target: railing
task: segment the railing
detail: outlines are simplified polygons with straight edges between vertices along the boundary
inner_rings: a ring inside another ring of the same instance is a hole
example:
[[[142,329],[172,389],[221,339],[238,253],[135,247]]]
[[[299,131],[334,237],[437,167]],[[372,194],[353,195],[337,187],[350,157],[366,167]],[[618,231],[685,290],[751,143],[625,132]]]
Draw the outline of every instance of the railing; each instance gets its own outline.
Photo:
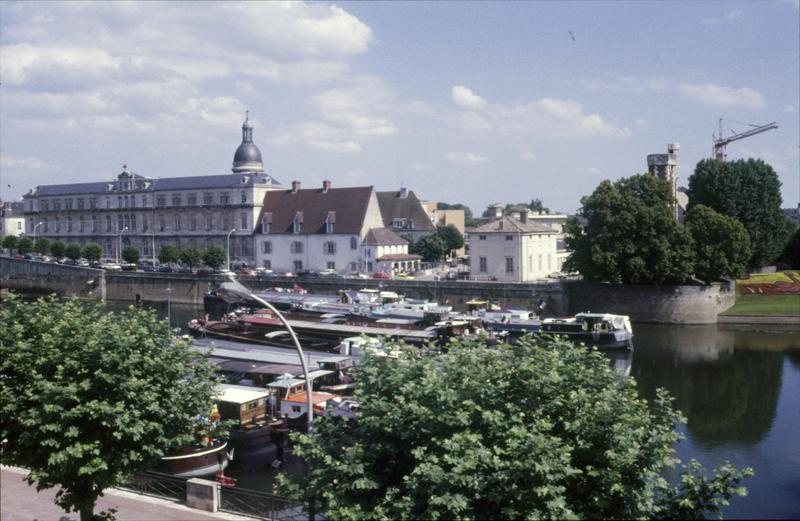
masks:
[[[306,521],[309,515],[305,513],[301,503],[267,493],[253,490],[221,487],[221,501],[220,510],[272,521]]]
[[[175,499],[185,504],[186,498],[186,483],[187,479],[173,476],[173,475],[155,472],[145,472],[131,477],[122,487],[141,494],[164,498]]]

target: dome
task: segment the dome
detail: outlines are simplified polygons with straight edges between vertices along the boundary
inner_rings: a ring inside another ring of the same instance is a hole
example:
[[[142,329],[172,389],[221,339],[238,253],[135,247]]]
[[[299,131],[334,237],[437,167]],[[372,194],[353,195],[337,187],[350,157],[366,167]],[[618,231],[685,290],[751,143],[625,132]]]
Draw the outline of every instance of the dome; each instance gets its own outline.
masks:
[[[242,127],[242,142],[237,149],[234,156],[233,169],[233,173],[248,172],[263,172],[263,165],[261,152],[252,140],[253,128],[249,121],[249,110]]]

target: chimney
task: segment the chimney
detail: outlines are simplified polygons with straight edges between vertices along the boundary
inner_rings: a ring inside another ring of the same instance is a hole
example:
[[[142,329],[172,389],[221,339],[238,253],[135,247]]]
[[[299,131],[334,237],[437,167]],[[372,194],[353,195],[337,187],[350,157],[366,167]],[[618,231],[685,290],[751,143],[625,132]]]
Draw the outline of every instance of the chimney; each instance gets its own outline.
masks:
[[[292,193],[297,193],[300,189],[301,185],[300,181],[296,180],[294,181],[292,181]]]
[[[502,220],[500,220],[498,225],[500,230],[502,231],[504,228],[504,221]]]
[[[400,188],[399,196],[402,200],[403,199],[407,198],[408,193],[406,188],[402,187],[403,188]]]
[[[322,193],[327,193],[330,188],[331,188],[332,184],[330,180],[324,180],[323,183],[323,188]]]
[[[528,211],[526,210],[522,210],[520,213],[520,221],[524,224],[526,224],[528,221]]]

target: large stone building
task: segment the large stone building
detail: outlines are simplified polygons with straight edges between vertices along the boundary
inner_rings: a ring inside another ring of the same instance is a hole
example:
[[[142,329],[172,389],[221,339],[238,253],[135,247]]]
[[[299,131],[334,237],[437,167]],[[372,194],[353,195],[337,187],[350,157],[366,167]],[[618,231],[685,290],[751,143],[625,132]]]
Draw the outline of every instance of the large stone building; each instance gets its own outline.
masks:
[[[105,258],[116,258],[121,247],[133,244],[144,257],[154,255],[164,244],[171,244],[181,249],[191,246],[204,249],[214,246],[227,247],[229,238],[231,259],[251,263],[255,261],[252,234],[267,192],[281,188],[272,177],[265,173],[260,151],[253,141],[253,130],[248,117],[242,125],[242,141],[235,153],[231,174],[160,178],[137,175],[124,166],[122,172],[108,181],[38,186],[23,197],[26,234],[44,236],[70,243],[85,244],[95,242],[103,246]]]

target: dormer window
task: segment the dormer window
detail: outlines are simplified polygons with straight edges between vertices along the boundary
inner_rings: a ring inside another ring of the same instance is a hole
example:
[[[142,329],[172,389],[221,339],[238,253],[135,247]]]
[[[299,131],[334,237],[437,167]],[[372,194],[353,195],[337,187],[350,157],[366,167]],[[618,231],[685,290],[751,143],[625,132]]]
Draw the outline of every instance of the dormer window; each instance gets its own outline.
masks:
[[[261,223],[262,231],[263,234],[270,234],[270,226],[272,222],[272,212],[268,212],[263,215]]]
[[[406,219],[404,218],[393,218],[391,226],[394,228],[399,228],[401,229],[406,227]]]
[[[325,233],[330,234],[334,233],[334,227],[336,220],[336,211],[329,211],[325,221]]]
[[[300,233],[303,222],[303,212],[296,212],[296,214],[293,220],[293,233],[298,234]]]

